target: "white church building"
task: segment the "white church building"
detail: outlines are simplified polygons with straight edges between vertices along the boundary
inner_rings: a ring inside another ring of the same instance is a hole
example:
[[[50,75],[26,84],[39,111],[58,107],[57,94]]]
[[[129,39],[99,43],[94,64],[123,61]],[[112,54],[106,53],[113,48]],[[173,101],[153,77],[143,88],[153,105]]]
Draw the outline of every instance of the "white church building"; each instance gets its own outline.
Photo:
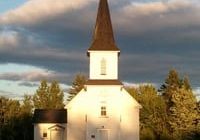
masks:
[[[141,107],[139,103],[126,91],[123,85],[118,78],[118,60],[120,55],[120,51],[117,47],[115,43],[111,21],[108,4],[107,0],[100,0],[97,17],[96,24],[94,31],[92,43],[87,52],[89,59],[89,79],[82,90],[66,105],[66,109],[58,110],[35,110],[34,117],[34,140],[104,140],[139,140],[139,110]]]

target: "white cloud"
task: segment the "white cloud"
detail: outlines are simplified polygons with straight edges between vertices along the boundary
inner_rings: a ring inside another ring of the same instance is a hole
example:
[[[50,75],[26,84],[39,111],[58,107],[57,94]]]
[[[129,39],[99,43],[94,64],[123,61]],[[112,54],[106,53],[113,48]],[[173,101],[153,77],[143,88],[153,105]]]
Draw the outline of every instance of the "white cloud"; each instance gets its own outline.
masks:
[[[193,91],[199,101],[200,101],[200,87],[196,87]]]
[[[131,5],[128,5],[122,8],[123,12],[130,16],[143,15],[161,14],[164,13],[169,12],[180,9],[185,9],[193,7],[195,7],[194,2],[186,0],[171,0],[167,1],[163,1],[149,2],[146,3],[132,2]]]
[[[20,70],[15,70],[17,67],[17,65],[12,65],[13,69],[8,72],[4,71],[0,71],[0,80],[16,81],[27,82],[38,82],[45,79],[50,81],[55,80],[63,82],[66,79],[70,76],[66,73],[61,73],[37,67],[30,66],[28,67],[30,68],[25,68],[29,66],[26,65],[18,65],[21,66]],[[26,69],[23,69],[24,68]]]
[[[0,96],[5,96],[3,97],[10,98],[19,100],[23,100],[24,94],[29,95],[33,95],[36,91],[38,88],[40,84],[40,82],[21,81],[14,81],[0,80],[1,83],[0,88]],[[67,93],[66,94],[67,89],[71,86],[64,84],[60,84],[59,82],[59,84],[61,88],[64,92],[65,97],[66,99]],[[48,83],[50,84],[49,81]]]
[[[37,69],[39,70],[34,70],[27,72],[20,73],[10,72],[0,73],[0,79],[4,80],[19,81],[39,81],[44,79],[51,80],[60,80],[63,76],[63,78],[68,76],[67,74],[63,74],[56,72],[58,73],[52,72],[54,71],[41,70]]]
[[[135,83],[127,82],[123,82],[123,83],[126,87],[130,87],[139,88],[140,86],[151,85],[155,87],[158,87],[158,84],[154,83]]]
[[[125,28],[126,33],[127,32],[140,32],[165,28],[174,27],[186,27],[196,25],[200,25],[200,2],[195,1],[183,0],[170,0],[166,1],[148,2],[143,3],[133,2],[129,5],[127,5],[117,10],[119,11],[115,14],[116,24],[120,25],[120,29]],[[120,18],[116,18],[120,16]]]
[[[93,0],[29,0],[23,5],[13,10],[9,11],[5,13],[0,16],[0,23],[5,24],[12,24],[12,23],[16,24],[16,23],[25,25],[29,24],[29,25],[37,23],[47,18],[53,17],[64,12],[66,12],[72,10],[79,9],[87,5],[92,1],[95,1]]]
[[[126,4],[120,1],[114,0],[110,2],[110,7],[113,5],[117,7],[112,7],[111,12],[113,21],[120,29],[125,31],[126,33],[131,32],[138,32],[170,27],[187,27],[191,25],[200,25],[200,2],[197,0],[174,0],[158,1],[138,2],[130,0]],[[91,24],[92,20],[95,20],[94,8],[90,7],[94,6],[92,3],[99,3],[95,0],[38,0],[30,0],[23,5],[13,10],[9,11],[5,13],[0,16],[0,24],[7,25],[11,24],[23,26],[28,26],[40,24],[49,26],[49,22],[53,22],[54,27],[59,26],[58,28],[62,28],[66,27],[78,29],[86,27],[89,28],[88,24]],[[58,22],[56,17],[60,17]],[[122,4],[120,6],[115,3],[117,3]],[[90,8],[83,8],[89,6]]]
[[[0,79],[7,80],[11,80],[18,81],[22,80],[23,81],[34,81],[39,78],[42,78],[47,77],[51,75],[51,72],[46,71],[42,70],[41,70],[37,69],[39,70],[34,70],[27,72],[20,73],[10,72],[1,73],[0,75]]]

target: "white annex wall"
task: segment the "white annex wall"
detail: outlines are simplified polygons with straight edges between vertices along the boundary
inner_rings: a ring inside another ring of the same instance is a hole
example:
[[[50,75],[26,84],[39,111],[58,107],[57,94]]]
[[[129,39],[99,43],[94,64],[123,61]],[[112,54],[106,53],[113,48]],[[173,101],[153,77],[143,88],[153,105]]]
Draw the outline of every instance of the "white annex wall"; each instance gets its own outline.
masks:
[[[67,140],[67,124],[63,123],[65,124],[51,123],[37,123],[39,124],[34,124],[34,140],[43,140],[41,139],[48,140],[54,140],[59,137],[63,139],[61,140]],[[43,133],[46,133],[47,134],[46,137],[43,137]],[[61,126],[63,128],[60,128]],[[57,135],[59,134],[60,136]],[[59,125],[60,127],[58,127]]]

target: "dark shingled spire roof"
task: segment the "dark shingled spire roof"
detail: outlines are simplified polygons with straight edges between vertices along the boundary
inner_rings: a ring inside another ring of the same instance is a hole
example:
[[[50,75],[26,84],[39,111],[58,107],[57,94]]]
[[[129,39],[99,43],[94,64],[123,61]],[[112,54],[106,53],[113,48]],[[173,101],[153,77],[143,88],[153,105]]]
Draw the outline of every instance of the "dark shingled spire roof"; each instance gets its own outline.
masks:
[[[119,50],[115,44],[115,43],[112,26],[109,10],[109,8],[107,0],[100,0],[98,12],[96,22],[96,24],[93,36],[93,41],[91,47],[87,50],[90,51],[119,51]]]

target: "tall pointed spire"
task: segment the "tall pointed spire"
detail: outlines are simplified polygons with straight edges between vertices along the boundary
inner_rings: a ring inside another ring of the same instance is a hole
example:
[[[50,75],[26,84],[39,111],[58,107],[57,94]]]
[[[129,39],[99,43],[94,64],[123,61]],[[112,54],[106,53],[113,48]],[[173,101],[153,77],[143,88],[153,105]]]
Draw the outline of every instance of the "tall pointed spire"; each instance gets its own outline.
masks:
[[[98,51],[119,51],[119,50],[115,44],[114,36],[112,26],[110,15],[109,8],[107,0],[100,0],[97,17],[96,22],[96,24],[93,35],[93,39],[91,47],[87,50],[89,51],[93,51],[91,50]]]

